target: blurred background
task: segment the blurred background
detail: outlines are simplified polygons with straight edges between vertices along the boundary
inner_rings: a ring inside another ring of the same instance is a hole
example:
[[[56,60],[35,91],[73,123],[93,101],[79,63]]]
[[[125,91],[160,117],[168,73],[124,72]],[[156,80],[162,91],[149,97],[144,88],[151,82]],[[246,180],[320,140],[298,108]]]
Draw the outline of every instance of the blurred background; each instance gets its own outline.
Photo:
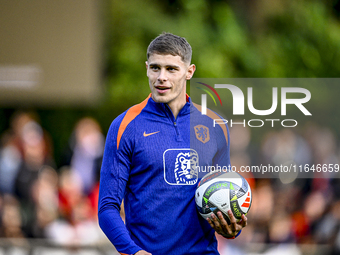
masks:
[[[195,78],[338,78],[340,73],[340,0],[210,0],[119,1],[115,0],[0,0],[0,255],[53,254],[117,254],[98,227],[96,216],[99,172],[106,134],[110,124],[117,115],[146,98],[149,93],[145,67],[146,49],[151,40],[164,31],[184,36],[193,47],[193,62],[197,67]],[[247,176],[253,190],[253,204],[248,216],[249,224],[235,241],[220,239],[219,246],[220,254],[340,254],[340,182],[338,176],[333,175],[287,181],[279,178],[264,179]],[[320,86],[313,88],[312,95],[320,99],[313,109],[323,116],[322,122],[305,122],[297,129],[278,129],[262,128],[256,131],[237,127],[231,129],[231,163],[236,166],[258,164],[278,164],[292,160],[300,164],[339,164],[339,89],[335,86],[326,91]]]

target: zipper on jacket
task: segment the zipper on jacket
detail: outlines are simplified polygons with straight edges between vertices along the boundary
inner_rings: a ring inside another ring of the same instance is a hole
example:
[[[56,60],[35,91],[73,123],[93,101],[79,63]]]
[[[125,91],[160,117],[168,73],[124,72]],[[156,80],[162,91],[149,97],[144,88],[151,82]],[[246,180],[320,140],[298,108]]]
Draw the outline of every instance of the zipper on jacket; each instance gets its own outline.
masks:
[[[171,122],[172,122],[175,129],[176,135],[176,139],[177,141],[181,141],[183,140],[180,134],[177,122],[178,116],[177,116],[176,120],[170,108],[167,104],[164,104],[166,109],[167,109],[168,113],[168,116]]]

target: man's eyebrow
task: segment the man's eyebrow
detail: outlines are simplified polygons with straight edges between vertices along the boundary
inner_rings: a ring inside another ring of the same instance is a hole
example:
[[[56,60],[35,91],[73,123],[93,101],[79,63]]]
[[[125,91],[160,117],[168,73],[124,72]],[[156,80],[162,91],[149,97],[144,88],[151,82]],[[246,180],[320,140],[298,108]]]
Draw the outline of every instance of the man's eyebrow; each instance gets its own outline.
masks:
[[[166,65],[166,67],[168,67],[169,69],[169,67],[177,69],[180,68],[179,66],[175,65]]]
[[[165,67],[169,68],[169,67],[178,69],[179,68],[181,67],[177,65],[173,65],[169,64],[171,65],[166,65]],[[149,66],[162,66],[160,64],[156,63],[150,63]]]

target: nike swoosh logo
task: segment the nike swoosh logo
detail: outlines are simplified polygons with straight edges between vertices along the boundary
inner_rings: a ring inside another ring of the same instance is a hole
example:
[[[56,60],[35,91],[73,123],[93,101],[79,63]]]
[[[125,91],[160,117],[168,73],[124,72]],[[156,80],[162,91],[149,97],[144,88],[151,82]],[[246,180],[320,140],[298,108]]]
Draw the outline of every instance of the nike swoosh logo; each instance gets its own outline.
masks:
[[[143,136],[146,137],[160,132],[161,131],[157,131],[152,133],[148,133],[148,135],[144,130]]]

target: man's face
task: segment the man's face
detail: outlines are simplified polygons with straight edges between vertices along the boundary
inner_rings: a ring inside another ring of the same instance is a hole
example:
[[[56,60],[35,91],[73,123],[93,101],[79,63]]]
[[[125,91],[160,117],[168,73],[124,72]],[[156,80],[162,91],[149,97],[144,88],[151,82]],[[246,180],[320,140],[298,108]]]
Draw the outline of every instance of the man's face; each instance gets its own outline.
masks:
[[[186,80],[189,80],[192,76],[195,70],[195,66],[187,63],[183,62],[180,56],[166,55],[152,54],[146,63],[147,72],[147,76],[149,80],[149,84],[151,91],[153,100],[160,103],[167,103],[170,107],[178,104],[182,104],[182,107],[185,103],[186,87]]]

